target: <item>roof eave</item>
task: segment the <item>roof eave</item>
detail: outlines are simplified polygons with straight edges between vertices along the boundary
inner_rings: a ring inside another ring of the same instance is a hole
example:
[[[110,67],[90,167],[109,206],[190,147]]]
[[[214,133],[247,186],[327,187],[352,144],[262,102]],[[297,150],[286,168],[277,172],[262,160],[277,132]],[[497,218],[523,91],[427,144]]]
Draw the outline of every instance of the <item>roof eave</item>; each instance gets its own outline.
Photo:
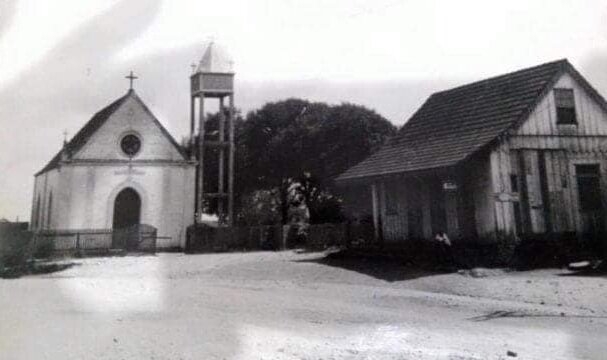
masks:
[[[359,184],[357,185],[366,184],[370,184],[379,181],[390,179],[407,178],[428,176],[435,175],[442,175],[458,167],[463,160],[450,165],[443,166],[439,166],[431,168],[419,169],[407,171],[377,174],[333,179],[334,183],[339,186],[345,186]]]

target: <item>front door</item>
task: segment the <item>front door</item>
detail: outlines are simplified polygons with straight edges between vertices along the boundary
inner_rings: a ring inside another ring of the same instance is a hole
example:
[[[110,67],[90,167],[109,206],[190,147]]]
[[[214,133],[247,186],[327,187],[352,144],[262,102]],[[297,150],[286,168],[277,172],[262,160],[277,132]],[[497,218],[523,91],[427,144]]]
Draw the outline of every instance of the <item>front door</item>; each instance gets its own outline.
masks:
[[[591,238],[598,238],[604,231],[604,213],[602,201],[602,194],[600,184],[600,167],[596,164],[586,164],[582,165],[576,165],[576,175],[578,191],[579,204],[580,214],[582,222],[582,230],[584,235]]]
[[[125,248],[128,241],[129,236],[133,236],[133,229],[140,223],[141,207],[141,199],[137,192],[131,188],[126,188],[117,195],[114,203],[113,228],[114,234],[112,244],[114,248]]]

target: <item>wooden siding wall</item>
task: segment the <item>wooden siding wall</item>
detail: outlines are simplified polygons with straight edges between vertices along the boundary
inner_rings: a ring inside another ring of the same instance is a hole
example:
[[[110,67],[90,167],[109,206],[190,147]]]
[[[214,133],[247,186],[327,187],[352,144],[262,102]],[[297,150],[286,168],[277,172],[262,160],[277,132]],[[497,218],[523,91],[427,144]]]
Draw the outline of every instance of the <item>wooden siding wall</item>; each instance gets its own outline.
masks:
[[[380,210],[383,238],[385,242],[390,243],[402,241],[409,237],[411,232],[413,237],[430,237],[432,234],[430,213],[429,190],[425,182],[414,178],[401,178],[381,181],[379,184],[380,194]],[[409,223],[409,217],[410,213],[421,215],[422,227],[421,233],[416,233],[415,228],[410,229],[409,226],[415,226]]]
[[[574,97],[575,101],[576,115],[578,122],[578,126],[562,125],[557,125],[556,120],[556,109],[554,101],[554,95],[552,91],[547,94],[539,103],[526,121],[518,128],[512,132],[513,135],[526,136],[539,136],[539,139],[532,139],[528,144],[543,148],[551,146],[551,140],[557,140],[554,138],[545,138],[546,135],[576,138],[581,141],[584,137],[591,136],[607,136],[607,115],[598,103],[568,74],[564,74],[555,84],[554,88],[569,88],[574,90]]]
[[[405,196],[406,188],[404,182],[392,181],[384,181],[381,186],[382,192],[382,207],[381,217],[382,215],[383,234],[384,240],[388,242],[393,242],[403,238],[408,234],[407,209],[407,196]],[[389,209],[387,205],[388,200],[394,204],[394,209]],[[388,199],[388,197],[392,197],[392,199]]]
[[[476,234],[469,234],[482,236],[496,231],[496,212],[494,208],[494,193],[492,185],[492,171],[490,159],[484,157],[474,162],[474,165],[467,170],[466,182],[469,186],[473,203]]]
[[[424,238],[429,239],[433,237],[434,233],[440,230],[446,231],[453,239],[460,236],[461,209],[463,202],[461,196],[462,192],[456,191],[446,191],[442,189],[443,179],[438,177],[426,177],[420,178],[412,177],[410,178],[391,179],[379,182],[380,212],[383,237],[384,241],[388,243],[398,242],[410,238]],[[439,214],[433,214],[433,201],[439,201],[443,204],[435,204],[434,209],[444,209],[444,217]],[[437,196],[436,191],[443,191],[443,195]],[[438,218],[444,218],[445,224]],[[415,221],[420,222],[419,224],[410,223]]]
[[[515,231],[514,205],[518,200],[521,210],[521,222],[528,232],[539,233],[550,231],[558,232],[575,231],[581,233],[583,226],[579,208],[579,202],[575,166],[579,164],[596,164],[600,166],[603,203],[607,204],[606,192],[607,188],[607,112],[570,75],[566,74],[555,84],[555,88],[570,88],[574,90],[577,125],[557,125],[554,94],[551,90],[541,101],[523,124],[509,133],[491,153],[491,169],[495,206],[496,226],[498,230]],[[511,175],[516,175],[519,181],[519,193],[512,193]]]
[[[583,226],[579,208],[579,193],[576,175],[576,165],[589,164],[599,165],[600,169],[602,196],[603,203],[607,205],[607,154],[602,154],[598,152],[590,153],[575,153],[560,149],[512,149],[510,159],[501,155],[504,151],[497,150],[492,153],[492,169],[494,188],[498,190],[494,196],[496,221],[497,230],[508,231],[515,231],[514,204],[518,201],[520,205],[522,225],[528,227],[519,232],[543,233],[548,231],[557,232],[582,232]],[[511,191],[510,175],[516,174],[519,180],[519,192],[515,193]],[[545,185],[542,185],[542,176],[544,177]],[[522,193],[525,185],[526,194]],[[501,150],[507,146],[500,146]],[[501,195],[503,201],[498,200]]]

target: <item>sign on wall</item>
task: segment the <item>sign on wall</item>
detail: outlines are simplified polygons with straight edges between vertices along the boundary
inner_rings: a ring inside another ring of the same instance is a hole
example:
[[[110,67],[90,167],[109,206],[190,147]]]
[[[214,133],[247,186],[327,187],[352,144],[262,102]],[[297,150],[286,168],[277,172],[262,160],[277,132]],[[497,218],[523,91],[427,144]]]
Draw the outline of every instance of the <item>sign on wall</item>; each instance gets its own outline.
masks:
[[[448,180],[443,182],[443,189],[446,191],[453,191],[457,190],[458,186],[457,185],[454,181],[450,181]]]

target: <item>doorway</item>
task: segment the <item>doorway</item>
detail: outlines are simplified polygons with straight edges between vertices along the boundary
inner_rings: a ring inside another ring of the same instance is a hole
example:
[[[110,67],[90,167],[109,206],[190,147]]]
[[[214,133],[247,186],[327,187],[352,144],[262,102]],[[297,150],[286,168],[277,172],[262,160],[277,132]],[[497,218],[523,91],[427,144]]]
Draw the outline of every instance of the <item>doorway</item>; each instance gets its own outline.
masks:
[[[126,248],[130,238],[136,233],[138,232],[137,226],[140,222],[141,210],[141,199],[138,193],[133,188],[125,188],[117,195],[114,203],[113,222],[112,229],[113,227],[112,248]]]
[[[121,229],[136,225],[140,223],[141,201],[139,194],[133,188],[124,188],[117,196],[114,203],[113,229]]]
[[[582,223],[582,230],[585,235],[594,238],[604,233],[604,211],[602,201],[602,195],[600,183],[600,168],[598,164],[575,165],[578,191],[579,207]]]

